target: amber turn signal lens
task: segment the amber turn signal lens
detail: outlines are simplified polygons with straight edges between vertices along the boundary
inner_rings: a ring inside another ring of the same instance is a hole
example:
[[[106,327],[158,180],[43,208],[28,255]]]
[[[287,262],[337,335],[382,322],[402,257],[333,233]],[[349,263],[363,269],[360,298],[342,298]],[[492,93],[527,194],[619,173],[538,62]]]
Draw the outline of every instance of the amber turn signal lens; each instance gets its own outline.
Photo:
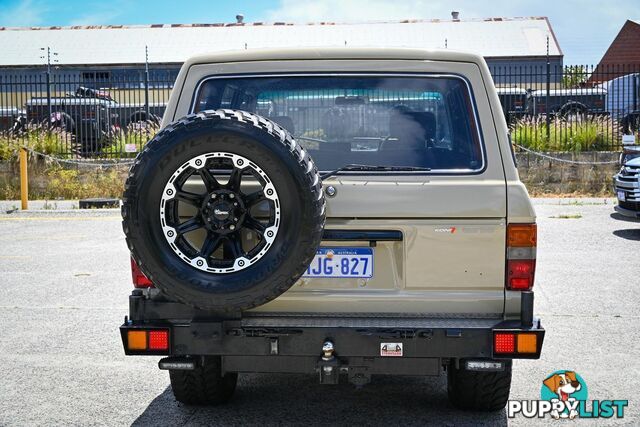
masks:
[[[509,224],[507,228],[507,247],[536,247],[537,243],[537,228],[536,224]]]
[[[536,353],[537,349],[537,338],[536,334],[530,333],[526,333],[522,334],[518,334],[517,339],[517,353]]]
[[[147,350],[147,332],[143,330],[140,331],[136,330],[129,330],[127,334],[127,345],[129,350]]]

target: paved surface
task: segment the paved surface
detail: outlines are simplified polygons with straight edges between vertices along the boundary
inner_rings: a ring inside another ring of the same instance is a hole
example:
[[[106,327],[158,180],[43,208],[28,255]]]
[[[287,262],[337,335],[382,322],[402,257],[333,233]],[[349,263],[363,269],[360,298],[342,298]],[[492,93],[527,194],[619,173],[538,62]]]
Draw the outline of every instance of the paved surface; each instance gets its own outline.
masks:
[[[176,404],[168,387],[168,375],[156,368],[157,357],[124,358],[117,329],[127,311],[127,296],[131,289],[127,253],[117,211],[52,210],[38,213],[0,215],[0,425],[201,425],[276,424],[529,425],[533,423],[525,418],[507,419],[505,411],[493,414],[461,413],[447,403],[444,378],[379,378],[359,391],[348,384],[332,387],[318,385],[315,376],[296,375],[290,376],[242,375],[237,393],[230,405],[219,408],[191,408]],[[587,381],[590,399],[629,399],[625,420],[602,420],[589,423],[640,425],[640,334],[639,330],[640,224],[612,218],[611,200],[536,200],[539,221],[539,265],[536,282],[536,309],[548,331],[541,361],[516,361],[512,392],[513,399],[538,399],[542,379],[557,369],[574,369]],[[549,425],[550,420],[535,421],[539,425]],[[584,419],[576,424],[590,424]]]

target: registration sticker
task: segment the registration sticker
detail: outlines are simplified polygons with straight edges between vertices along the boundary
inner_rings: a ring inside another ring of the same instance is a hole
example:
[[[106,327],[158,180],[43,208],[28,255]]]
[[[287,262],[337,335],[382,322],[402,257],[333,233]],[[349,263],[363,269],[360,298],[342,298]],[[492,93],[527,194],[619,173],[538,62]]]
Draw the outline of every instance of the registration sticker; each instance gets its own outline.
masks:
[[[380,343],[380,356],[387,357],[403,357],[403,343]]]

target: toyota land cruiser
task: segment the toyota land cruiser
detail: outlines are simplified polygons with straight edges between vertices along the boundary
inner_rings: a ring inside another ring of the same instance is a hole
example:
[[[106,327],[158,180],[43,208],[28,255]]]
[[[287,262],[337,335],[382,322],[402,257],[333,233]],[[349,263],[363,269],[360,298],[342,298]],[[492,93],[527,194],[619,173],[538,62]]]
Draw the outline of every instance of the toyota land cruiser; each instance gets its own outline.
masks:
[[[158,367],[168,370],[175,399],[188,404],[218,404],[232,397],[238,373],[314,373],[321,384],[337,384],[341,379],[362,386],[374,375],[409,375],[434,376],[447,372],[449,398],[457,408],[494,411],[505,407],[510,391],[513,358],[539,359],[545,331],[533,313],[533,290],[536,253],[535,215],[525,187],[519,180],[498,95],[484,60],[473,54],[405,49],[323,49],[259,50],[200,56],[188,60],[180,71],[159,132],[140,153],[128,177],[122,210],[124,231],[130,251],[134,286],[129,313],[120,329],[126,355],[163,356]]]

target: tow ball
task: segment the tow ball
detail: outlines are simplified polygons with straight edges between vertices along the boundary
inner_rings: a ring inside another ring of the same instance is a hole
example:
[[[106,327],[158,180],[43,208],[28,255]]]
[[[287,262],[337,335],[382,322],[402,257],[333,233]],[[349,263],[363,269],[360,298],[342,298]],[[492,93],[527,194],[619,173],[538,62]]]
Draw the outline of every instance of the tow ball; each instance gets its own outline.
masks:
[[[327,340],[323,343],[322,350],[322,356],[318,363],[318,369],[320,377],[320,384],[338,384],[339,380],[339,362],[334,353],[335,349],[334,342]]]

